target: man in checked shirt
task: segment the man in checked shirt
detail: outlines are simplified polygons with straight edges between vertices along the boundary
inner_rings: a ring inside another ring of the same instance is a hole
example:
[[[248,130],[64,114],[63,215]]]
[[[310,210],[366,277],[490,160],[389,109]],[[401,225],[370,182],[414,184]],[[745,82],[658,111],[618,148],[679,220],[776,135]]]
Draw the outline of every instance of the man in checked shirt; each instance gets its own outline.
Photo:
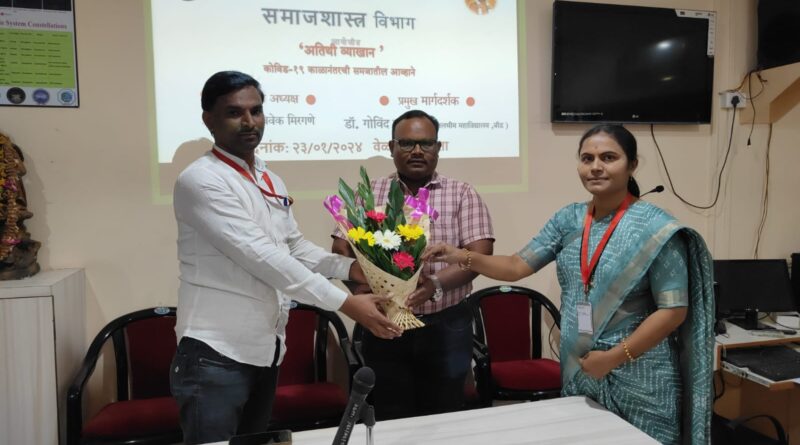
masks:
[[[475,274],[464,265],[447,265],[443,263],[426,263],[417,290],[407,297],[406,303],[424,323],[424,327],[405,331],[400,338],[385,341],[365,331],[362,351],[367,364],[376,372],[376,383],[372,396],[377,418],[386,419],[432,414],[458,410],[463,406],[465,381],[471,361],[472,343],[472,315],[464,299],[470,294]],[[445,242],[476,252],[492,254],[494,240],[490,215],[486,206],[478,194],[469,184],[439,175],[436,171],[441,144],[438,140],[439,123],[434,117],[420,110],[410,110],[393,121],[390,151],[397,171],[389,176],[371,180],[377,206],[385,203],[392,179],[399,180],[405,194],[415,196],[420,188],[425,187],[430,191],[428,203],[439,212],[438,218],[431,223],[429,244]],[[334,253],[354,256],[342,233],[335,232],[332,249]],[[369,288],[360,288],[354,284],[352,292],[369,292]]]

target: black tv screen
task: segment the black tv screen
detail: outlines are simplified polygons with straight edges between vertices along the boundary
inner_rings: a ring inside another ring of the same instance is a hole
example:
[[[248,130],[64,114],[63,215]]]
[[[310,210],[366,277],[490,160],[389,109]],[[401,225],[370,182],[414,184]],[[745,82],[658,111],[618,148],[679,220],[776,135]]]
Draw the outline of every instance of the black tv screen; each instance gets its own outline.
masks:
[[[553,60],[551,110],[551,122],[687,123],[710,123],[713,89],[713,13],[662,8],[600,4],[555,0],[553,12]]]

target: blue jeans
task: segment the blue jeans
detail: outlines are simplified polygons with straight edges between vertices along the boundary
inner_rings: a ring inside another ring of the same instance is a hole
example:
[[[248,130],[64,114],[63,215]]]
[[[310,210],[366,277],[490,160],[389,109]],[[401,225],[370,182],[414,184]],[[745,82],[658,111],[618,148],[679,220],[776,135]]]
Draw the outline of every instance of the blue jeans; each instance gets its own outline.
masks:
[[[375,370],[376,382],[371,394],[371,401],[375,406],[376,416],[380,419],[387,419],[440,413],[459,410],[463,407],[465,379],[472,359],[472,314],[467,304],[463,302],[434,314],[419,317],[427,326],[405,331],[400,338],[389,340],[380,339],[364,331],[362,351],[367,365]]]
[[[170,380],[171,391],[180,408],[180,418],[185,444],[191,444],[226,441],[233,435],[267,431],[277,383],[278,371],[276,364],[280,349],[276,350],[273,366],[261,367],[241,363],[220,354],[203,342],[189,337],[182,337],[171,365]]]

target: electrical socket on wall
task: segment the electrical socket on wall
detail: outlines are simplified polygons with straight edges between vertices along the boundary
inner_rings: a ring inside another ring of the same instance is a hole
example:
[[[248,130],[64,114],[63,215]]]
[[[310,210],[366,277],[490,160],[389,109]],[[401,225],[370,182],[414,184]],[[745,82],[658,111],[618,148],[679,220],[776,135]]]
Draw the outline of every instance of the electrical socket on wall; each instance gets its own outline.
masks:
[[[736,108],[745,108],[746,104],[746,100],[744,95],[738,91],[725,91],[720,93],[720,97],[721,107],[727,109],[734,108],[733,101],[734,103],[734,98],[738,98],[738,102],[736,104]]]

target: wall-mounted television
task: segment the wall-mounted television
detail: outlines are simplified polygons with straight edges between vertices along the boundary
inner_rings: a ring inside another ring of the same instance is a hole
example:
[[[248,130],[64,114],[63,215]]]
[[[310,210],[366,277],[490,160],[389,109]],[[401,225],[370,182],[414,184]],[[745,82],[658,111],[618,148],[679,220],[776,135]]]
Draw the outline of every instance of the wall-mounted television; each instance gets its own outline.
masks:
[[[551,112],[551,122],[601,122],[698,124],[710,122],[713,93],[714,37],[714,12],[578,2],[555,0],[553,10],[553,58]]]

